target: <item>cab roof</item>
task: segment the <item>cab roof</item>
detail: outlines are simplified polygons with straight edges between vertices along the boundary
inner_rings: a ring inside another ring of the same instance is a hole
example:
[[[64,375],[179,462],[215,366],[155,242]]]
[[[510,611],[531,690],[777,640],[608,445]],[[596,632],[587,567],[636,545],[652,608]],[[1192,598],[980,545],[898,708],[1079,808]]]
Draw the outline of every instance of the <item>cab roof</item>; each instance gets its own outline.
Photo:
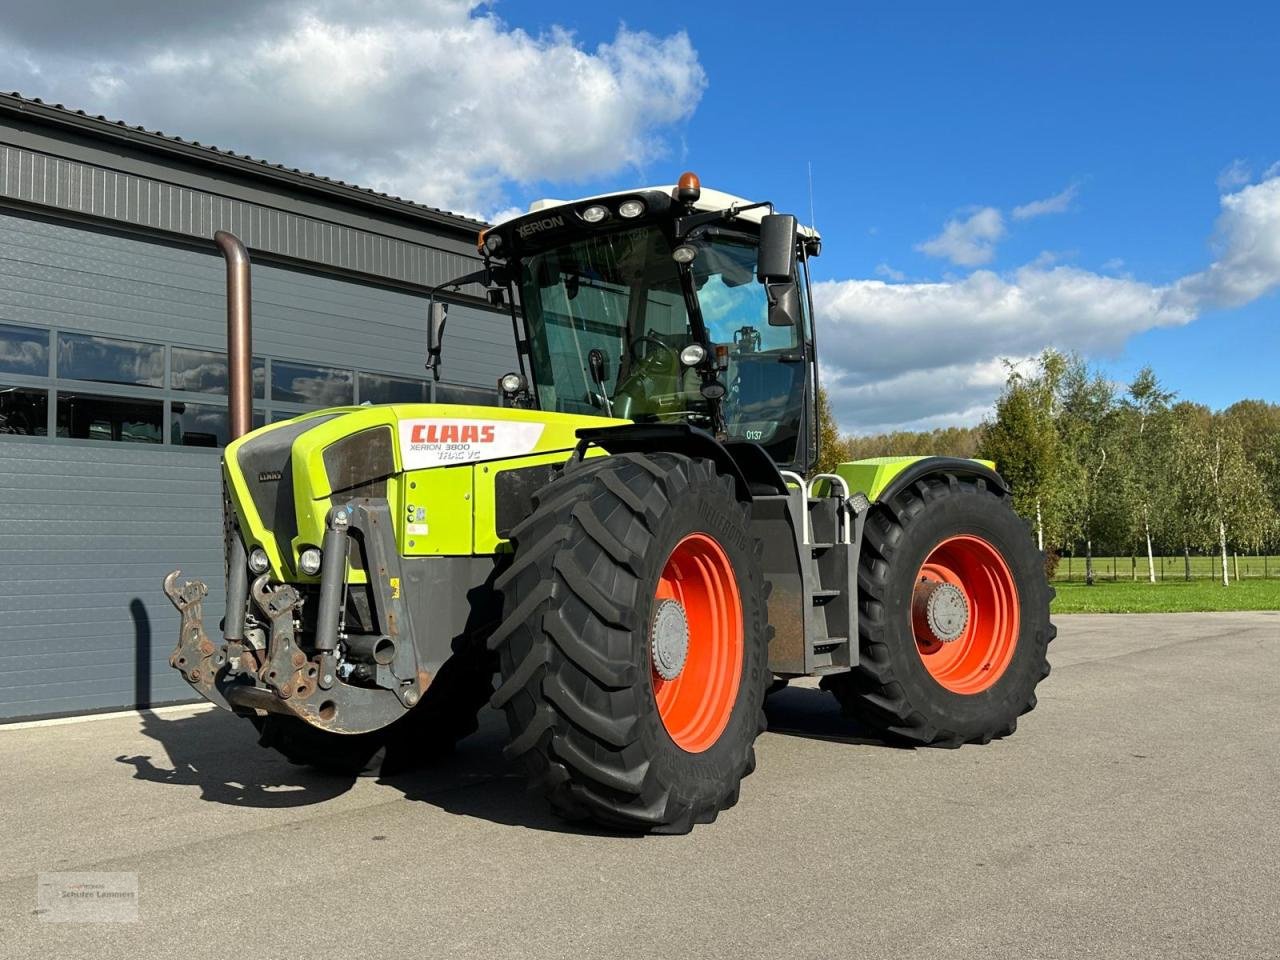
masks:
[[[648,192],[663,193],[675,199],[677,187],[674,183],[605,193],[568,200],[546,198],[537,200],[530,205],[527,214],[543,213],[562,207],[576,207],[591,201]],[[734,206],[750,206],[754,201],[720,191],[702,187],[699,198],[692,206],[697,211],[718,211]],[[766,207],[756,207],[739,214],[742,220],[758,224],[764,215],[771,211]],[[802,237],[820,240],[820,236],[814,228],[797,224],[797,231]]]

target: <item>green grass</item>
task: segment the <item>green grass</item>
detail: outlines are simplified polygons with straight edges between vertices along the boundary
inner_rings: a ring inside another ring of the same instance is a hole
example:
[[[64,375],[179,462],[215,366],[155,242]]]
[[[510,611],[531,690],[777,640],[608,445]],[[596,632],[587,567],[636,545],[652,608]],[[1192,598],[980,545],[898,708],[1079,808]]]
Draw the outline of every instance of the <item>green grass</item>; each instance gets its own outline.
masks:
[[[1144,581],[1099,581],[1090,587],[1078,582],[1055,582],[1057,594],[1052,606],[1053,613],[1112,613],[1280,610],[1280,579],[1233,582],[1228,588],[1209,580],[1168,580],[1154,584]]]

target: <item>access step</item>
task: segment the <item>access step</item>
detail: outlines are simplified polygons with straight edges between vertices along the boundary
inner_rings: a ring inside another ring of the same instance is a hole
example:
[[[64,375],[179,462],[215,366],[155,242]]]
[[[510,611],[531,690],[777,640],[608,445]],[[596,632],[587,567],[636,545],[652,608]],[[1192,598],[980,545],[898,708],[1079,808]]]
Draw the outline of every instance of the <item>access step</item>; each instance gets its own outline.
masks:
[[[829,637],[823,640],[813,642],[813,648],[816,653],[823,653],[848,644],[848,637]]]

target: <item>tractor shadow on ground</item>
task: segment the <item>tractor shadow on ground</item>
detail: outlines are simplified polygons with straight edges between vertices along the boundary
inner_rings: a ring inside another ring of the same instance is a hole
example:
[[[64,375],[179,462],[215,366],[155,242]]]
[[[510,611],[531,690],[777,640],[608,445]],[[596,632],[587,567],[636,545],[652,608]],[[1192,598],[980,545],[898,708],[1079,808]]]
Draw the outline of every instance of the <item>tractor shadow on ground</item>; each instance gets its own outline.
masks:
[[[320,803],[349,791],[355,779],[322,775],[289,763],[282,758],[257,746],[257,734],[251,724],[222,710],[203,711],[189,716],[167,718],[143,709],[142,732],[163,748],[159,756],[144,754],[116,756],[116,761],[133,767],[135,779],[166,785],[199,787],[203,799],[214,803],[253,808],[288,808]]]
[[[221,710],[210,710],[170,719],[144,710],[142,732],[162,747],[157,756],[146,754],[116,756],[116,761],[133,767],[135,779],[171,786],[198,787],[205,802],[248,808],[299,808],[326,803],[352,790],[358,778],[328,774],[292,764],[275,752],[258,746],[256,732],[250,723]],[[620,836],[615,832],[566,822],[555,815],[541,798],[527,793],[524,776],[501,755],[506,736],[505,724],[497,712],[486,708],[480,715],[480,729],[449,754],[410,770],[381,773],[375,780],[400,792],[406,799],[429,804],[451,814],[475,818],[508,826],[568,834]],[[813,687],[793,685],[768,697],[765,705],[770,734],[814,740],[905,749],[912,747],[880,737],[853,721],[844,718],[831,695]]]
[[[601,828],[589,823],[571,823],[557,816],[543,798],[528,791],[524,773],[503,756],[502,748],[508,737],[506,722],[497,711],[485,707],[480,713],[478,731],[458,744],[452,754],[413,770],[383,775],[379,780],[400,790],[406,799],[429,804],[451,814],[479,819],[502,825],[556,833],[588,836],[627,837],[625,833]]]
[[[327,774],[292,764],[274,751],[261,748],[251,723],[221,710],[211,710],[171,719],[144,710],[142,732],[162,748],[157,754],[117,755],[116,762],[133,767],[135,779],[171,786],[199,787],[203,801],[246,808],[301,808],[325,803],[352,790],[358,777]],[[453,815],[472,817],[504,825],[569,834],[619,836],[615,832],[569,823],[556,816],[542,799],[526,792],[524,776],[503,758],[501,748],[506,739],[505,723],[496,712],[485,708],[480,715],[480,730],[462,742],[451,755],[425,761],[413,770],[387,772],[368,778],[398,791],[408,800],[427,803]]]
[[[881,735],[855,720],[844,717],[835,699],[830,693],[811,686],[793,684],[765,698],[765,709],[770,733],[789,737],[906,750],[915,750],[911,744]]]

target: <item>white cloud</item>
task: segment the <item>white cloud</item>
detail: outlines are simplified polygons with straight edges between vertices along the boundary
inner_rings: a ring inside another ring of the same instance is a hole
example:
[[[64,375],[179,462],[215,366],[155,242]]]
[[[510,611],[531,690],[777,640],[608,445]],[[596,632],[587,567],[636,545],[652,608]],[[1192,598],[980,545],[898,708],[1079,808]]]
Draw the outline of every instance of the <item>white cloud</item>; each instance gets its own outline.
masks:
[[[1060,192],[1051,196],[1014,207],[1011,213],[1013,220],[1024,220],[1050,214],[1056,214],[1066,212],[1078,194],[1078,184],[1072,184]]]
[[[1219,190],[1225,193],[1239,188],[1250,182],[1252,178],[1252,170],[1250,164],[1245,160],[1238,158],[1233,161],[1219,173],[1216,181]]]
[[[1197,310],[1240,306],[1275,290],[1280,284],[1280,177],[1274,177],[1221,198],[1222,212],[1216,224],[1215,243],[1220,255],[1206,269],[1178,280],[1172,287],[1170,298]]]
[[[668,136],[695,110],[707,81],[696,52],[683,32],[661,38],[620,27],[612,41],[587,50],[569,33],[557,28],[538,36],[508,26],[474,0],[298,0],[266,5],[245,3],[233,14],[214,18],[189,5],[145,1],[125,7],[87,3],[72,13],[75,29],[63,31],[37,10],[0,24],[0,85],[172,133],[316,171],[437,206],[482,215],[509,208],[511,187],[542,181],[573,181],[650,164],[669,154]]]
[[[994,246],[1004,235],[1005,229],[1001,212],[993,207],[982,207],[964,219],[949,219],[939,235],[917,245],[916,249],[930,256],[945,258],[958,265],[965,266],[975,266],[989,262],[994,255]]]
[[[895,269],[887,263],[881,262],[875,268],[875,273],[878,275],[894,281],[902,281],[906,279],[906,275],[903,271]]]
[[[822,333],[822,367],[838,418],[845,429],[864,432],[898,426],[971,422],[990,406],[1004,380],[999,358],[1032,356],[1049,346],[1099,355],[1115,352],[1133,335],[1154,328],[1186,324],[1206,310],[1243,305],[1280,287],[1280,176],[1222,197],[1214,244],[1217,255],[1207,268],[1164,286],[1063,266],[1028,265],[1004,275],[981,269],[960,280],[916,283],[889,283],[879,280],[829,281],[815,284],[814,294]]]
[[[862,434],[871,434],[905,430],[927,430],[950,426],[967,426],[979,423],[989,411],[991,402],[998,394],[1007,374],[1002,361],[993,360],[985,363],[951,365],[932,369],[908,370],[880,380],[861,382],[824,362],[821,382],[844,429]],[[854,410],[853,418],[842,414]],[[830,353],[825,342],[822,350]]]

